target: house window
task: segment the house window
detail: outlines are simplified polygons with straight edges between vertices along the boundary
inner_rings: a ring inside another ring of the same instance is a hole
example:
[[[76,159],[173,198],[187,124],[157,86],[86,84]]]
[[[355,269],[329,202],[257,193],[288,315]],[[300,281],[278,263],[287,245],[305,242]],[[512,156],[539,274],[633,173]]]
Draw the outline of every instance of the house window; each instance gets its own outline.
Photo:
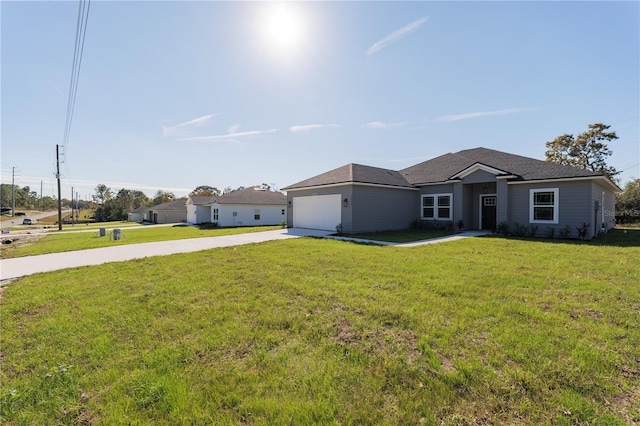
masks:
[[[285,215],[285,209],[282,209],[281,212],[282,215]]]
[[[558,188],[547,188],[543,189],[530,189],[530,205],[529,218],[530,223],[550,223],[557,224],[559,215],[558,209],[559,195],[558,197],[559,192]]]
[[[422,219],[441,220],[452,220],[452,194],[431,194],[422,196]]]
[[[216,222],[219,220],[219,209],[215,208],[213,210],[213,221]]]
[[[260,209],[255,209],[254,214],[254,219],[256,220],[260,220]]]

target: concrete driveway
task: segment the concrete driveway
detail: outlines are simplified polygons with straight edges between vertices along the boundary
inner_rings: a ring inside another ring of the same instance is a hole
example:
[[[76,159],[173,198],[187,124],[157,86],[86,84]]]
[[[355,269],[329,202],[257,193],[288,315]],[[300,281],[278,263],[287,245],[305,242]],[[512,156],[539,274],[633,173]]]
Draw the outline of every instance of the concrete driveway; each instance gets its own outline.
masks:
[[[48,272],[73,267],[97,265],[112,262],[124,261],[141,258],[199,251],[210,249],[308,236],[317,237],[327,237],[334,232],[328,231],[294,228],[269,231],[221,236],[124,245],[84,250],[0,260],[0,281],[8,280],[41,272]],[[466,238],[487,235],[487,231],[468,231],[460,234],[409,243],[397,243],[373,241],[344,237],[330,236],[335,239],[360,243],[369,243],[401,247],[411,247],[453,241]]]
[[[89,266],[148,257],[193,252],[215,248],[225,247],[308,236],[323,237],[330,235],[331,231],[325,231],[295,228],[213,237],[197,238],[146,243],[122,245],[92,249],[0,260],[0,280],[6,280],[38,273],[82,266]]]

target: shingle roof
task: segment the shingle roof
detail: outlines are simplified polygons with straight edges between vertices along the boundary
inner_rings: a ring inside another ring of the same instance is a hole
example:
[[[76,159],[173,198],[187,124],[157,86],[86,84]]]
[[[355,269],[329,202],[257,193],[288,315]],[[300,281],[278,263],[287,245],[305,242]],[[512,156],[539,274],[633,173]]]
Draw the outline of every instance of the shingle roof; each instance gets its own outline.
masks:
[[[177,200],[171,201],[156,205],[148,207],[149,210],[186,210],[186,198],[182,198]]]
[[[522,156],[489,149],[480,147],[443,155],[399,171],[409,182],[415,185],[426,183],[444,182],[459,172],[477,163],[486,165],[516,176],[522,180],[534,180],[568,178],[598,176],[602,174],[574,167],[557,164]]]
[[[206,205],[211,203],[214,197],[211,195],[207,196],[190,196],[189,199],[191,200],[191,204],[196,205]]]
[[[557,164],[522,156],[480,147],[446,154],[420,163],[402,170],[396,171],[356,164],[349,164],[302,181],[284,188],[285,190],[346,183],[367,183],[383,185],[406,187],[413,187],[429,183],[445,182],[460,172],[476,164],[481,164],[504,172],[504,175],[513,175],[520,180],[538,180],[603,176],[599,173],[574,167]]]
[[[249,187],[242,190],[235,191],[230,193],[214,197],[219,204],[241,204],[264,205],[286,205],[287,203],[286,196],[279,192],[275,192],[261,189],[258,187]]]
[[[351,163],[333,170],[324,173],[283,188],[284,190],[346,183],[365,183],[410,188],[413,186],[397,171],[391,170]]]

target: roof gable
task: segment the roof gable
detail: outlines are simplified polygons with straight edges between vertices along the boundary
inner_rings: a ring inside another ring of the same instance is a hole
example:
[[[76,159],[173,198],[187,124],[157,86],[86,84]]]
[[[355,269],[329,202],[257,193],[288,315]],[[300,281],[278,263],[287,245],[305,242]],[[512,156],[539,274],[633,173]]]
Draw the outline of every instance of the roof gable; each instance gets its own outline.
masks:
[[[448,179],[461,179],[466,177],[474,173],[479,170],[492,174],[496,176],[505,175],[511,175],[506,171],[494,168],[481,163],[477,162],[452,176]]]

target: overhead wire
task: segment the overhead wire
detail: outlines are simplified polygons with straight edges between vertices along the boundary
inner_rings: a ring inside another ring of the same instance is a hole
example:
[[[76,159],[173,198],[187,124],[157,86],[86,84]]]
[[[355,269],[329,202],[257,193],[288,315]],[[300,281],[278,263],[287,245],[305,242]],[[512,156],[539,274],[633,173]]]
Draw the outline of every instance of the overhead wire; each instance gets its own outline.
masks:
[[[90,0],[80,0],[78,7],[78,15],[76,29],[76,33],[71,75],[69,89],[69,94],[67,106],[67,110],[62,147],[62,162],[66,161],[67,148],[71,131],[79,80],[80,71],[81,67],[89,13],[90,5]]]

